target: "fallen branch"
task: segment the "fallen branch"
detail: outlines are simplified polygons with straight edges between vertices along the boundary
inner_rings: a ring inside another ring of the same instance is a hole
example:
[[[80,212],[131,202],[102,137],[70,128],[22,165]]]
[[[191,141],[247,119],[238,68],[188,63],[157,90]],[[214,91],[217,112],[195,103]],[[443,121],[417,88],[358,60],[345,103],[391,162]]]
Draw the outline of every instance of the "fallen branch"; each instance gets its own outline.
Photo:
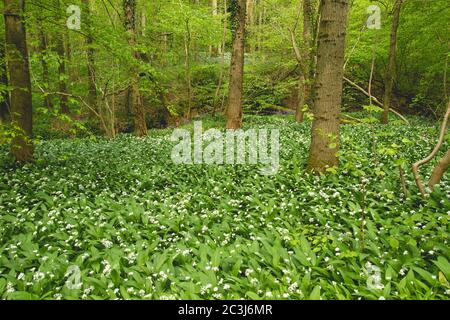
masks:
[[[447,110],[442,123],[440,134],[438,141],[436,145],[432,151],[426,158],[422,159],[413,164],[412,169],[416,183],[422,196],[425,196],[425,188],[423,183],[420,177],[419,171],[419,167],[431,161],[439,150],[443,143],[445,135],[448,119],[450,115],[450,100],[448,105]],[[430,182],[434,183],[435,177],[432,182],[430,179]],[[445,156],[443,159],[445,165]]]
[[[351,121],[343,119],[341,119],[341,121],[349,123],[362,123],[364,122],[360,119],[350,116],[346,114],[342,114],[342,116],[347,118],[351,120]]]
[[[383,107],[383,103],[381,102],[375,97],[370,94],[363,88],[354,82],[349,79],[345,77],[344,76],[344,80],[358,90],[363,93],[370,98],[371,98],[374,103],[381,107]],[[407,124],[410,125],[409,121],[402,115],[398,112],[395,110],[391,108],[389,108],[389,111],[397,116],[401,119]]]

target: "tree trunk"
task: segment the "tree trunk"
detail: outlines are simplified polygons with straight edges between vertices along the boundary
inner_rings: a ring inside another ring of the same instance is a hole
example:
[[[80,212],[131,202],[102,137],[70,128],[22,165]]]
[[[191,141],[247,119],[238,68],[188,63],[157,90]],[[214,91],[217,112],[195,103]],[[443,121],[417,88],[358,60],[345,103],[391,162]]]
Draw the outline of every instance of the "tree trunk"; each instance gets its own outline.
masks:
[[[428,184],[431,191],[434,187],[437,184],[439,184],[443,176],[446,171],[450,166],[450,149],[438,162],[435,167],[433,171]]]
[[[131,102],[134,119],[135,133],[139,137],[146,136],[147,130],[144,106],[139,87],[139,72],[138,67],[134,67],[133,70],[131,90],[130,94],[131,98]],[[124,14],[125,17],[124,22],[124,26],[127,33],[129,46],[133,48],[136,46],[136,0],[123,0]],[[140,59],[138,51],[134,48],[133,55],[135,59],[135,64]]]
[[[302,123],[304,119],[304,110],[303,110],[305,103],[305,94],[306,92],[305,77],[302,71],[300,71],[299,80],[298,90],[297,107],[295,115],[295,119],[297,123]]]
[[[50,83],[49,71],[48,64],[46,60],[46,56],[48,48],[48,42],[47,37],[42,27],[42,25],[39,29],[39,48],[41,56],[42,77],[43,85],[46,89],[48,91]],[[45,95],[44,100],[45,104],[48,109],[52,109],[52,105],[51,96],[49,95]]]
[[[5,87],[5,89],[8,85],[8,80],[6,66],[6,61],[5,46],[1,43],[0,50],[0,85]],[[9,117],[9,108],[10,104],[8,91],[5,90],[5,92],[1,93],[0,100],[0,123],[7,121]],[[4,43],[4,37],[1,42]]]
[[[221,46],[219,45],[217,46],[210,46],[210,56],[213,57],[217,57],[220,52],[221,48]],[[211,4],[212,14],[215,18],[218,14],[218,0],[211,0]]]
[[[4,0],[5,7],[4,13],[6,36],[6,51],[9,73],[10,85],[14,88],[11,92],[11,109],[12,121],[23,131],[12,140],[11,152],[17,161],[22,162],[27,162],[33,160],[32,127],[32,96],[26,36],[25,24],[23,20],[23,14],[25,5],[24,0]]]
[[[219,96],[220,90],[222,86],[222,83],[224,79],[225,67],[225,51],[226,41],[228,29],[228,25],[226,15],[227,17],[227,0],[224,0],[224,14],[223,25],[222,42],[220,46],[220,69],[219,80],[215,93],[213,101],[213,110],[212,115],[215,116],[217,107],[217,100]],[[222,101],[222,106],[220,107],[223,107],[223,98]]]
[[[92,30],[91,19],[90,4],[90,0],[82,0],[83,4],[85,8],[85,24],[88,29],[86,38],[87,56],[88,83],[88,97],[87,102],[95,111],[97,108],[97,95],[96,82],[95,61],[94,54]]]
[[[68,76],[66,70],[66,53],[64,40],[65,38],[65,28],[61,28],[63,29],[58,31],[56,43],[56,51],[58,55],[58,59],[59,65],[58,70],[59,78],[58,83],[59,81],[59,92],[64,94],[59,94],[60,110],[62,114],[68,114],[69,112],[67,91],[67,82]],[[61,4],[61,0],[57,1],[58,8],[64,18],[62,7]]]
[[[247,0],[246,11],[246,19],[247,29],[250,29],[251,34],[249,35],[252,39],[253,37],[253,27],[255,23],[254,13],[255,7],[255,0]],[[255,46],[253,42],[248,45],[248,53],[253,53],[255,50]]]
[[[392,24],[390,39],[390,47],[389,52],[388,65],[385,76],[385,88],[383,104],[383,112],[381,122],[386,125],[388,122],[389,109],[391,104],[392,94],[395,79],[396,69],[396,62],[397,40],[397,35],[399,23],[401,8],[403,0],[396,0],[394,7],[394,14]]]
[[[337,152],[339,151],[340,109],[342,98],[343,76],[343,67],[344,61],[346,29],[348,10],[348,0],[322,0],[320,9],[321,19],[319,30],[318,48],[317,53],[318,57],[315,83],[314,88],[314,100],[313,107],[314,119],[312,127],[312,135],[310,151],[308,163],[308,169],[317,172],[323,172],[328,167],[336,166],[338,162]]]
[[[188,109],[187,116],[188,120],[191,120],[192,114],[192,94],[191,71],[191,33],[190,22],[188,18],[185,22],[186,34],[184,38],[185,58],[185,74],[187,86],[188,94]]]
[[[246,0],[232,0],[232,6],[233,10],[231,19],[233,32],[232,54],[230,68],[230,73],[229,90],[227,112],[227,129],[240,129],[242,125],[242,106],[243,84],[244,61],[245,41],[245,31],[246,9]]]
[[[419,174],[419,167],[426,164],[434,158],[436,154],[439,150],[444,142],[447,126],[450,116],[450,100],[446,112],[443,119],[440,132],[439,138],[437,143],[430,154],[425,158],[420,160],[413,164],[412,169],[416,184],[422,196],[426,196],[426,191]],[[429,186],[437,183],[441,178],[448,166],[447,159],[448,154],[439,161],[429,181]]]
[[[255,4],[254,1],[256,0],[247,0],[246,9],[246,21],[248,26],[252,26],[254,23],[254,8]]]
[[[301,61],[298,62],[301,63],[299,79],[298,102],[295,118],[295,120],[299,123],[303,122],[304,114],[303,107],[304,109],[305,104],[308,104],[311,90],[310,78],[311,68],[311,52],[313,48],[313,41],[312,37],[313,27],[312,7],[311,0],[303,0],[303,42],[304,44],[302,49],[303,53],[301,56]]]

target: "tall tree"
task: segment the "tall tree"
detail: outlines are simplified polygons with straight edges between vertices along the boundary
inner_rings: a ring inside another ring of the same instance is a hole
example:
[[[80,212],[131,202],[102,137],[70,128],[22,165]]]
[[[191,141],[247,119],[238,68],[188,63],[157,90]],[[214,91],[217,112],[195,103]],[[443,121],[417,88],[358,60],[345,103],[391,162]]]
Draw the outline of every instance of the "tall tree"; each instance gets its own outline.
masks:
[[[319,29],[319,37],[318,42],[316,76],[314,87],[313,108],[314,117],[311,135],[312,136],[308,164],[308,169],[317,172],[323,172],[328,167],[336,166],[338,162],[340,123],[340,108],[342,100],[343,72],[347,18],[349,5],[347,0],[321,0],[320,12],[321,18]]]
[[[5,43],[4,38],[3,31],[0,36],[2,36],[0,48],[0,85],[6,89],[4,91],[0,91],[1,96],[0,97],[0,123],[6,121],[9,116],[9,96],[8,92],[6,88],[8,85],[8,79],[7,75],[6,64],[5,47],[3,44]]]
[[[39,33],[39,49],[41,58],[42,76],[43,85],[47,90],[50,83],[49,73],[49,69],[46,57],[47,56],[48,44],[48,38],[42,26],[40,26],[38,31]],[[46,106],[48,109],[52,109],[52,105],[51,96],[49,95],[45,95],[44,101]]]
[[[66,32],[65,25],[65,17],[63,9],[61,5],[61,0],[57,0],[58,14],[61,16],[60,21],[61,26],[64,26],[58,32],[56,36],[56,52],[58,56],[58,61],[59,65],[58,69],[59,77],[59,97],[60,109],[61,113],[68,114],[69,112],[67,90],[67,81],[68,77],[66,67],[66,59],[65,36]]]
[[[243,83],[244,63],[245,41],[246,8],[246,0],[231,0],[231,22],[233,38],[232,45],[232,52],[230,68],[230,75],[227,114],[227,129],[240,129],[242,125],[242,105]]]
[[[397,36],[399,23],[402,4],[403,0],[395,0],[393,16],[390,39],[390,43],[388,63],[387,69],[385,75],[385,87],[383,105],[383,112],[381,122],[384,124],[388,123],[389,108],[391,107],[392,93],[396,75],[396,62],[397,40]]]
[[[192,116],[192,90],[191,67],[191,51],[192,37],[190,21],[190,17],[186,17],[185,24],[184,46],[185,52],[185,76],[187,85],[188,101],[188,108],[187,117],[189,121]]]
[[[5,7],[4,12],[6,36],[6,52],[10,83],[13,88],[11,92],[11,114],[13,123],[19,127],[22,132],[13,139],[11,147],[11,152],[17,161],[22,162],[32,161],[33,155],[32,132],[32,96],[27,45],[26,40],[26,33],[24,20],[25,0],[4,0]]]
[[[147,129],[145,115],[145,111],[142,98],[139,87],[140,77],[138,67],[135,65],[132,72],[132,81],[130,94],[133,116],[134,118],[135,134],[141,137],[147,135]],[[124,26],[127,33],[128,43],[133,49],[133,57],[134,59],[133,64],[137,64],[140,59],[139,53],[135,47],[137,43],[136,38],[136,0],[123,0],[124,16]]]
[[[311,67],[312,63],[311,54],[314,43],[312,35],[314,22],[313,21],[313,12],[311,0],[300,0],[297,12],[297,18],[294,27],[290,31],[292,44],[294,48],[294,52],[299,66],[299,78],[298,95],[297,108],[295,118],[298,123],[302,122],[304,117],[304,113],[303,109],[309,98],[311,89],[310,80]],[[303,6],[303,39],[301,48],[298,46],[296,38],[296,31],[302,8]]]
[[[255,14],[254,16],[255,10],[255,0],[247,0],[246,13],[246,14],[247,34],[250,30],[253,35],[253,33],[253,28],[255,24]],[[255,51],[255,47],[254,42],[252,42],[248,45],[247,43],[248,51],[249,53],[253,53]],[[252,37],[252,35],[249,35],[249,37]]]
[[[88,103],[95,111],[97,108],[97,97],[96,80],[95,61],[94,54],[95,54],[93,45],[94,43],[92,34],[92,30],[91,11],[90,4],[91,0],[82,0],[85,10],[85,24],[87,27],[86,43],[87,49],[86,53],[87,55],[88,84]]]
[[[213,16],[217,16],[218,14],[218,0],[210,0],[211,4],[212,14]],[[220,45],[218,46],[210,46],[210,54],[212,57],[216,57],[220,52],[221,48]]]

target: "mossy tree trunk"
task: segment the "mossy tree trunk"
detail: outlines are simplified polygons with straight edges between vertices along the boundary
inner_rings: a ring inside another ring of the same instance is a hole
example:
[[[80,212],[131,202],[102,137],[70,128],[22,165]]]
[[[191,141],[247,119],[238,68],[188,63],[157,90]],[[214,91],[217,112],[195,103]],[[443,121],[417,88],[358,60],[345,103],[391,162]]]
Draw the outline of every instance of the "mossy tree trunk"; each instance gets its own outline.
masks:
[[[27,45],[26,38],[26,32],[23,14],[25,9],[25,0],[4,0],[5,7],[4,12],[6,36],[6,53],[10,82],[10,86],[13,88],[11,92],[11,113],[13,124],[17,126],[21,132],[13,139],[11,147],[11,152],[17,161],[22,162],[27,162],[33,160],[32,127],[32,96]]]
[[[317,64],[316,77],[314,86],[313,109],[314,117],[311,135],[312,136],[308,164],[308,169],[315,172],[323,172],[329,167],[338,166],[338,160],[340,125],[340,108],[342,100],[343,72],[346,30],[348,10],[348,0],[322,0],[320,9],[321,19],[319,29],[319,34],[317,54]]]
[[[140,79],[138,67],[134,65],[132,74],[132,81],[130,94],[132,111],[134,120],[134,127],[135,135],[141,137],[147,135],[147,130],[143,100],[140,91]],[[140,59],[139,53],[135,47],[137,43],[136,38],[136,0],[123,0],[124,16],[124,25],[128,38],[128,43],[133,49],[134,64],[138,63]]]
[[[397,36],[400,17],[401,8],[403,0],[396,0],[394,7],[394,12],[391,30],[390,41],[388,64],[387,69],[385,75],[385,87],[383,105],[383,112],[381,121],[384,125],[388,123],[388,119],[389,111],[391,104],[393,88],[396,76],[396,63],[397,41]]]
[[[236,130],[241,128],[242,124],[242,107],[243,85],[244,62],[245,44],[246,5],[246,0],[232,0],[231,7],[232,5],[232,16],[231,18],[233,35],[232,48],[232,54],[230,68],[230,75],[227,113],[227,128]]]

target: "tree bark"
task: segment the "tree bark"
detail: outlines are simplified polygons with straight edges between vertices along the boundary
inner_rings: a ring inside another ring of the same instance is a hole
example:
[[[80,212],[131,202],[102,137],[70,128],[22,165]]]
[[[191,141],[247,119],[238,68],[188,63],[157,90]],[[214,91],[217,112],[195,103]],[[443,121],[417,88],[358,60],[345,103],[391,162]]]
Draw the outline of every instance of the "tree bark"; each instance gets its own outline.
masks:
[[[304,111],[303,109],[305,104],[306,94],[306,87],[305,82],[306,82],[304,74],[300,71],[298,87],[297,110],[296,108],[295,119],[296,123],[302,123],[304,119]]]
[[[213,108],[212,115],[215,116],[217,107],[217,100],[221,89],[225,71],[225,52],[226,40],[228,29],[227,18],[226,18],[228,10],[227,7],[227,0],[224,0],[224,15],[223,24],[222,41],[220,47],[220,69],[219,80],[215,93],[213,101]],[[223,107],[223,98],[222,101],[222,106],[220,107]]]
[[[147,130],[143,101],[140,93],[139,84],[140,80],[138,67],[134,67],[133,70],[131,90],[130,94],[135,128],[135,132],[136,136],[146,136]],[[124,14],[125,18],[124,21],[124,25],[128,38],[128,43],[133,49],[136,45],[136,0],[123,0]],[[136,64],[140,59],[138,51],[134,48],[133,55]]]
[[[230,68],[230,73],[229,90],[227,112],[227,129],[240,129],[242,125],[242,106],[243,84],[244,61],[245,41],[246,4],[246,0],[232,0],[232,18],[231,16],[233,34],[232,53]]]
[[[56,43],[56,51],[58,55],[58,61],[59,65],[58,70],[59,77],[58,82],[59,88],[59,92],[67,93],[67,81],[68,77],[66,69],[66,52],[64,40],[65,40],[65,25],[63,22],[60,24],[64,25],[63,29],[58,31]],[[70,112],[68,105],[68,95],[59,95],[60,109],[61,113],[66,114]],[[62,17],[65,17],[63,9],[61,5],[61,0],[57,0],[57,4],[59,12],[61,12]]]
[[[190,22],[188,18],[185,22],[185,31],[186,33],[184,38],[185,60],[185,76],[187,85],[188,101],[188,109],[187,116],[188,120],[191,120],[192,114],[192,92],[191,69],[191,39],[192,41]]]
[[[8,91],[4,91],[6,92],[1,93],[0,102],[0,123],[5,122],[9,119],[10,114],[9,109],[10,104],[9,95]],[[6,88],[8,85],[8,80],[6,66],[6,61],[5,46],[2,44],[0,46],[0,84]],[[0,42],[4,43],[4,39],[2,34],[2,41]]]
[[[8,65],[10,84],[13,88],[11,92],[11,114],[13,123],[19,127],[22,132],[13,139],[11,147],[11,152],[17,161],[22,162],[32,161],[33,157],[32,130],[32,96],[26,35],[25,25],[23,15],[25,8],[25,0],[4,0],[5,7],[4,12],[6,36],[6,53]]]
[[[310,151],[308,163],[308,169],[315,172],[321,172],[325,171],[327,167],[332,167],[338,165],[338,161],[340,121],[340,108],[342,100],[343,74],[346,29],[348,10],[348,0],[322,0],[321,5],[321,20],[319,29],[318,49],[317,53],[318,57],[316,77],[314,87],[314,98],[313,108],[314,118],[312,128],[312,135]]]
[[[400,15],[402,3],[403,0],[396,0],[394,7],[394,13],[391,31],[390,40],[390,47],[389,52],[388,65],[385,76],[385,89],[383,103],[383,112],[382,116],[381,123],[386,124],[388,123],[388,119],[390,104],[391,106],[392,93],[396,75],[396,61],[397,41],[397,37]]]
[[[448,121],[450,117],[450,100],[448,106],[443,119],[439,136],[438,141],[431,153],[425,158],[414,163],[412,167],[413,174],[417,185],[420,192],[422,196],[426,196],[426,191],[419,174],[419,168],[433,159],[441,147],[444,141]],[[433,172],[432,177],[429,181],[429,186],[431,182],[432,183],[436,184],[436,181],[439,181],[443,174],[443,173],[447,168],[446,163],[447,159],[447,155],[439,161],[439,162],[436,168],[435,167],[436,172]]]
[[[83,0],[82,2],[85,8],[85,24],[88,28],[87,35],[85,40],[87,49],[86,54],[87,52],[87,59],[88,81],[88,97],[87,102],[93,109],[97,109],[97,98],[96,79],[95,60],[94,56],[95,52],[93,46],[93,39],[92,32],[90,4],[90,0]]]
[[[47,90],[49,89],[50,81],[48,64],[46,60],[46,56],[48,48],[48,40],[46,35],[45,32],[41,26],[39,29],[39,48],[41,56],[42,77],[43,85]],[[45,104],[48,109],[52,109],[52,105],[51,96],[49,95],[45,95],[44,100]]]
[[[251,38],[253,35],[253,27],[255,24],[255,18],[254,14],[255,10],[255,0],[247,0],[246,9],[246,17],[247,31],[249,28],[251,33],[250,36]],[[252,53],[255,52],[255,46],[253,42],[248,45],[248,53]]]
[[[431,191],[434,189],[435,185],[439,184],[443,176],[446,171],[450,166],[450,150],[448,150],[446,154],[439,160],[434,169],[431,176],[428,184]]]
[[[301,51],[298,47],[295,40],[295,29],[292,33],[292,39],[296,55],[300,66],[299,77],[298,99],[297,103],[298,103],[295,116],[295,120],[299,123],[303,122],[304,114],[303,107],[304,109],[305,104],[309,103],[309,99],[311,90],[310,80],[311,66],[311,53],[313,46],[312,36],[313,26],[312,7],[311,0],[304,0],[299,3],[303,5],[303,45]],[[301,7],[299,7],[299,12],[300,14]]]
[[[219,45],[217,46],[210,46],[210,56],[213,57],[217,57],[220,52],[221,48],[221,46]],[[212,14],[215,18],[218,14],[218,0],[212,0],[210,1],[211,3]]]

